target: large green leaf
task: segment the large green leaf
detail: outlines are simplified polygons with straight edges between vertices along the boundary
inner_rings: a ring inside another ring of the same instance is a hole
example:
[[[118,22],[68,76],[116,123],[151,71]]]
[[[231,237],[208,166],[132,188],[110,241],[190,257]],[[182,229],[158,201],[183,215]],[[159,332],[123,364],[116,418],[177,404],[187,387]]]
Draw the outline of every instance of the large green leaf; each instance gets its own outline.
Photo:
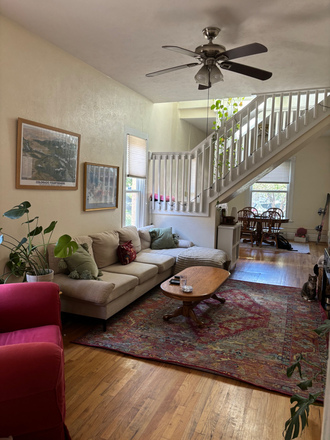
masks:
[[[298,395],[293,395],[290,400],[291,403],[297,402],[295,403],[297,404],[290,409],[291,415],[290,419],[286,421],[284,430],[283,435],[286,440],[291,440],[297,438],[304,429],[308,424],[308,420],[310,405],[314,404],[318,397],[323,392],[320,392],[313,395],[309,394],[308,398],[304,398]]]
[[[22,226],[24,224],[28,224],[33,222],[38,219],[40,218],[37,216],[36,217],[32,219],[22,223]]]
[[[300,361],[304,359],[302,354],[299,354],[297,357],[296,362],[289,367],[287,369],[287,377],[291,377],[295,369],[297,368],[300,376],[302,378],[301,366]]]
[[[11,219],[17,219],[21,217],[25,214],[29,212],[28,208],[32,205],[28,202],[26,201],[24,202],[23,202],[19,205],[14,206],[14,207],[3,214],[3,216],[4,216]]]
[[[323,324],[316,329],[314,331],[319,335],[324,335],[330,331],[330,320],[328,319],[326,320],[325,320]]]
[[[297,384],[298,387],[302,390],[307,390],[308,388],[313,386],[313,382],[312,379],[309,379],[307,380]]]
[[[16,248],[18,249],[22,246],[27,242],[27,238],[25,237],[21,239],[21,240],[18,244]]]
[[[38,226],[40,227],[37,227],[28,234],[27,237],[33,237],[41,234],[42,230],[43,230],[42,226]]]
[[[57,223],[57,221],[52,221],[50,225],[46,228],[44,230],[44,234],[45,234],[49,233],[53,231]]]
[[[58,258],[65,258],[70,256],[75,252],[77,251],[78,247],[77,243],[73,241],[69,235],[62,235],[58,240],[55,246],[54,251],[54,256]]]

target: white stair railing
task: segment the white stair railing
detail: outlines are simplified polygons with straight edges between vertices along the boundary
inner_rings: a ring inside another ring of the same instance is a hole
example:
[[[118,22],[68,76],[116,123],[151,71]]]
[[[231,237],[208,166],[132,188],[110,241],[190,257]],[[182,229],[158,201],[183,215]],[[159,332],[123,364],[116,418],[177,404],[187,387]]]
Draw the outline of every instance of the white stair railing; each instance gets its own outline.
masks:
[[[150,154],[149,168],[151,179],[151,212],[162,212],[170,214],[197,215],[208,215],[209,203],[250,170],[254,170],[266,157],[278,150],[284,148],[290,144],[290,140],[300,132],[306,132],[306,128],[325,118],[329,113],[330,89],[323,88],[298,91],[292,91],[259,95],[235,115],[223,124],[220,129],[209,136],[191,151],[179,152],[155,152]]]

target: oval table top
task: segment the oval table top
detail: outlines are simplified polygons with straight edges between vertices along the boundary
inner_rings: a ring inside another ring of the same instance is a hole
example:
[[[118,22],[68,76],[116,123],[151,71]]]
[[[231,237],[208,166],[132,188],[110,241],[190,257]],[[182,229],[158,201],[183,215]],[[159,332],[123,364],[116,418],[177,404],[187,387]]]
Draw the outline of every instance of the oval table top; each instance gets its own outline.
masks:
[[[230,275],[230,272],[219,268],[207,266],[192,266],[181,271],[177,275],[187,275],[187,285],[191,285],[193,288],[193,292],[182,292],[179,285],[169,284],[172,277],[162,283],[160,287],[165,295],[174,299],[185,301],[201,301],[212,296],[214,292],[219,286],[223,284]]]

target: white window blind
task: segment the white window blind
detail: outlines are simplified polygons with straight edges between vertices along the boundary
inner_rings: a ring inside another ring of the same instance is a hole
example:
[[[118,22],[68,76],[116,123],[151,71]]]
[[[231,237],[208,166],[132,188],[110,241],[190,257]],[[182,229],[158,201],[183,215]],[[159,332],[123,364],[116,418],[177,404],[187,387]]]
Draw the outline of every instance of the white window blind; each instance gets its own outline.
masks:
[[[146,179],[147,165],[147,159],[146,155],[147,149],[147,144],[146,140],[132,135],[127,135],[127,171],[126,173],[127,177],[141,178]]]
[[[260,179],[259,178],[258,182],[269,183],[284,183],[289,184],[290,182],[290,161],[285,161],[280,165],[272,171]]]

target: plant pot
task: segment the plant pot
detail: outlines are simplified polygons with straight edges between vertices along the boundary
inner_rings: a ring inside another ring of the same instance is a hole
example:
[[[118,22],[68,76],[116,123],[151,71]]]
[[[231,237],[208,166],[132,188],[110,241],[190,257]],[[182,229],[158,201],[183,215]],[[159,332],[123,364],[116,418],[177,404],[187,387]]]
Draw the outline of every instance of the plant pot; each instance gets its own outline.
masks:
[[[27,272],[26,276],[27,282],[52,282],[54,277],[54,271],[50,269],[49,269],[47,274],[41,275],[36,275],[28,274]]]

